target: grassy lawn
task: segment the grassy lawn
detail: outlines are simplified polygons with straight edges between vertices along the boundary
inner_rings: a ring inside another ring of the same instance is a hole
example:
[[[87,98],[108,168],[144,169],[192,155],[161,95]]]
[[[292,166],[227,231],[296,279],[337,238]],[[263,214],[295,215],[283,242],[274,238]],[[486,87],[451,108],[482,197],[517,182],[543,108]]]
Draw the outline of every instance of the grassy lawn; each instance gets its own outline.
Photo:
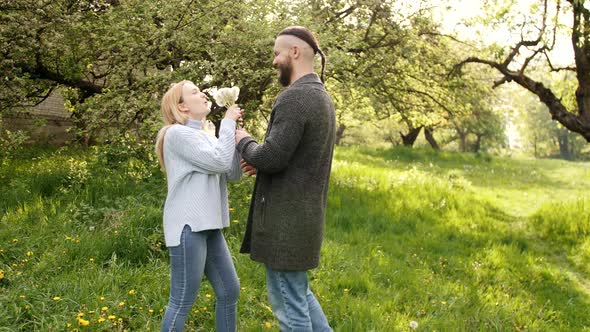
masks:
[[[335,331],[410,331],[410,321],[418,322],[417,331],[590,331],[590,164],[560,161],[507,159],[423,150],[338,148],[333,165],[325,239],[321,267],[310,272],[313,287]],[[168,259],[161,228],[161,212],[165,194],[165,181],[157,170],[133,159],[107,163],[100,151],[63,150],[29,150],[17,159],[3,161],[0,167],[0,274],[0,331],[158,331],[168,297],[169,283]],[[279,330],[266,301],[263,267],[238,252],[244,230],[253,178],[230,186],[231,226],[225,232],[241,280],[238,331]],[[214,292],[206,281],[189,317],[187,331],[214,331]]]

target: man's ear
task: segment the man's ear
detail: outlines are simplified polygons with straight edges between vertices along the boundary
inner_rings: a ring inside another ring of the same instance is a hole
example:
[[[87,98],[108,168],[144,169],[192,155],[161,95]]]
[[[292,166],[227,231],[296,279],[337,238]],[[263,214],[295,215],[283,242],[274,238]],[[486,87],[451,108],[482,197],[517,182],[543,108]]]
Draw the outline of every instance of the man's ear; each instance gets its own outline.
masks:
[[[300,57],[301,55],[301,49],[297,46],[292,46],[291,51],[293,59],[296,59]]]

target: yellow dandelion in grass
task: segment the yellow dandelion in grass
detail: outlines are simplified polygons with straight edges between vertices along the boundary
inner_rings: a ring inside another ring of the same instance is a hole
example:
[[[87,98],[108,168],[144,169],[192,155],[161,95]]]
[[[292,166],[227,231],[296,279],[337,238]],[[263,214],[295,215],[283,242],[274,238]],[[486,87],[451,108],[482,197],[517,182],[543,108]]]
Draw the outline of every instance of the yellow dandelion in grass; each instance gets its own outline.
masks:
[[[85,314],[82,312],[81,312],[77,314],[77,317],[80,318],[84,316]]]
[[[232,222],[236,224],[239,223],[239,220],[233,220]]]
[[[165,310],[161,309],[159,311],[160,313],[164,313],[162,312]]]
[[[79,318],[78,321],[81,326],[87,326],[91,323],[90,322],[89,320],[82,319],[84,318]]]
[[[108,307],[104,306],[106,307],[102,307],[101,310],[101,312],[106,312],[108,309]],[[102,299],[104,299],[103,297]]]
[[[345,287],[344,292],[348,293],[350,291],[348,290],[350,289],[346,288]]]
[[[229,212],[232,213],[234,212],[234,208],[229,208]]]
[[[212,295],[208,293],[204,296],[207,298],[211,298],[212,296]]]
[[[125,306],[125,302],[123,301],[119,303],[120,308],[121,307]]]
[[[71,323],[67,323],[66,326],[68,328],[72,326],[72,324]]]
[[[89,260],[90,262],[94,262],[94,258],[90,258]]]
[[[100,298],[101,301],[104,301],[105,299],[104,295],[103,297],[102,295]]]
[[[29,257],[33,256],[33,252],[31,251],[27,251],[26,255]]]
[[[137,292],[133,289],[131,290],[129,290],[128,293],[130,295],[135,295],[136,293]]]
[[[54,298],[53,296],[53,301],[59,301],[61,298],[59,296],[55,296]]]
[[[25,311],[26,310],[29,310],[31,308],[30,305],[29,306],[28,304],[24,306]]]
[[[4,277],[5,275],[3,270],[0,270],[0,280],[4,279]]]
[[[93,314],[96,312],[92,310],[87,312],[89,313],[87,314]]]
[[[271,328],[272,326],[273,325],[269,322],[265,322],[265,327],[267,328]]]
[[[123,322],[123,319],[122,318],[118,318],[118,322]]]
[[[108,318],[110,320],[115,320],[116,318],[116,316],[114,315],[109,315]]]
[[[14,263],[10,265],[15,268],[19,266],[15,263]]]
[[[98,319],[98,323],[102,323],[103,322],[107,320],[103,317],[101,317]]]
[[[153,315],[154,311],[153,309],[149,309],[148,311],[151,315],[152,313]]]
[[[14,243],[18,243],[18,238],[17,240],[16,238],[11,241]]]
[[[114,233],[116,236],[118,234],[118,230],[115,230]]]
[[[3,249],[0,249],[0,254],[1,254],[5,251]]]
[[[446,305],[448,303],[445,301],[441,301],[442,306],[443,305]]]
[[[20,295],[19,297],[20,299],[24,299],[27,297],[24,295]]]

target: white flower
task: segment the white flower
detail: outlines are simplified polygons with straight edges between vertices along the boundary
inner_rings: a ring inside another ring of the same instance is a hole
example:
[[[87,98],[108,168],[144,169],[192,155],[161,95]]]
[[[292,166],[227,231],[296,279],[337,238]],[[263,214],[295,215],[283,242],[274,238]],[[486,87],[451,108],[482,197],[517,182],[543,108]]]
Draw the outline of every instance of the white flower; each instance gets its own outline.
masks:
[[[410,327],[411,328],[415,330],[418,326],[418,323],[416,321],[412,321],[409,323]]]
[[[239,87],[233,87],[231,88],[222,88],[212,92],[213,97],[217,105],[223,107],[228,107],[232,105],[237,101],[240,91]]]

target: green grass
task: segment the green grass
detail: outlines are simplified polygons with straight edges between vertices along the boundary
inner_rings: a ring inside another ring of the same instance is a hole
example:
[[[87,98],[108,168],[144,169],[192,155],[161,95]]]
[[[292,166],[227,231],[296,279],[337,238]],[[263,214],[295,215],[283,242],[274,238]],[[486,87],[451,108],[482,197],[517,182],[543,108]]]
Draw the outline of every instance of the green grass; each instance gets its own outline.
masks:
[[[590,164],[551,160],[522,160],[399,148],[390,150],[338,148],[335,154],[328,205],[326,235],[320,268],[310,271],[311,284],[335,331],[410,331],[410,321],[417,321],[419,331],[590,331],[590,195],[586,194],[590,183]],[[3,162],[0,171],[0,268],[5,273],[0,285],[0,331],[118,331],[158,331],[168,296],[169,269],[161,226],[161,210],[165,195],[165,181],[155,169],[130,162],[107,168],[97,151],[61,150],[30,151],[19,159]],[[266,301],[263,267],[237,252],[244,230],[253,178],[230,187],[231,219],[236,221],[225,232],[240,278],[239,331],[279,330]],[[188,320],[188,331],[214,331],[214,292],[206,281]],[[88,326],[79,326],[77,315],[91,322]]]

